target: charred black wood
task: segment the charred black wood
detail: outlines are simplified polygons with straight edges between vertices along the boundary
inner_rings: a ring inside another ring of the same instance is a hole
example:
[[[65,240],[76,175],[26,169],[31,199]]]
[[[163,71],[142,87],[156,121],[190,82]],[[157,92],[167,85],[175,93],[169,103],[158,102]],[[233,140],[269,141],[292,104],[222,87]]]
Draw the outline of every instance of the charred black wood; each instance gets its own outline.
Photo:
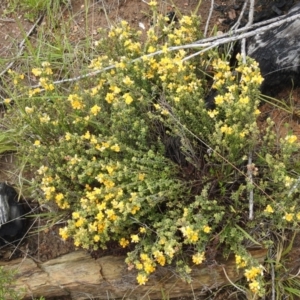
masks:
[[[255,36],[247,41],[247,54],[256,60],[259,64],[264,81],[261,88],[263,93],[272,96],[279,92],[282,88],[292,86],[292,85],[296,86],[300,84],[300,17],[298,19],[286,23],[274,29],[271,29]],[[300,13],[300,2],[288,11],[287,17]]]
[[[173,11],[171,11],[167,13],[166,16],[168,19],[168,24],[171,24],[173,22],[177,23],[178,21],[178,19],[175,12]]]
[[[255,1],[254,18],[254,23],[270,19],[287,13],[292,6],[299,2],[298,0],[261,0]],[[222,23],[222,24],[231,26],[235,23],[240,12],[244,4],[244,0],[236,0],[233,5],[228,5],[224,2],[220,5],[215,5],[214,9],[222,13],[225,18]],[[240,24],[241,28],[247,24],[249,11],[246,10]],[[231,13],[234,9],[236,12],[237,17],[233,19]]]
[[[20,238],[25,228],[25,220],[23,217],[25,210],[22,204],[18,202],[18,195],[14,188],[10,186],[3,182],[1,182],[0,185],[0,244],[4,244],[7,242],[12,242],[17,239]]]

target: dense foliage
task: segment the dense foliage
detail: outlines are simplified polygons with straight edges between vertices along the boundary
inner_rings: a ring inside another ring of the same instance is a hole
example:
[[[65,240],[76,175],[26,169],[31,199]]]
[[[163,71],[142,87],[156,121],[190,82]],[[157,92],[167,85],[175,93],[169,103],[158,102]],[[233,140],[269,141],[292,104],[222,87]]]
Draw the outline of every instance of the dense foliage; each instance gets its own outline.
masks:
[[[262,80],[257,63],[248,57],[245,64],[238,55],[235,71],[215,50],[185,60],[193,51],[186,49],[169,47],[187,44],[200,38],[198,19],[184,15],[177,24],[162,16],[157,16],[156,22],[146,33],[145,41],[140,37],[141,33],[131,29],[125,21],[112,28],[96,45],[98,55],[91,60],[89,68],[94,74],[67,86],[52,83],[58,74],[49,62],[42,62],[32,70],[31,76],[38,77],[40,86],[27,91],[22,75],[10,71],[16,88],[13,106],[8,106],[5,122],[18,131],[19,154],[35,174],[31,184],[34,190],[41,190],[39,202],[55,201],[59,208],[66,211],[67,225],[59,231],[63,239],[72,238],[76,246],[94,249],[105,247],[108,241],[116,241],[123,247],[130,248],[126,262],[130,269],[138,269],[137,281],[143,285],[159,264],[163,266],[175,262],[182,277],[190,281],[191,263],[200,264],[209,256],[214,259],[214,252],[220,252],[225,256],[235,252],[237,268],[243,269],[251,291],[255,294],[264,294],[263,267],[250,257],[246,248],[254,244],[271,248],[273,241],[269,232],[296,226],[300,219],[299,203],[298,155],[299,144],[295,135],[288,131],[285,137],[278,139],[273,130],[274,124],[269,118],[262,125],[257,120],[259,116],[259,88]],[[212,87],[215,105],[208,105],[206,100]],[[251,209],[251,196],[255,205]]]

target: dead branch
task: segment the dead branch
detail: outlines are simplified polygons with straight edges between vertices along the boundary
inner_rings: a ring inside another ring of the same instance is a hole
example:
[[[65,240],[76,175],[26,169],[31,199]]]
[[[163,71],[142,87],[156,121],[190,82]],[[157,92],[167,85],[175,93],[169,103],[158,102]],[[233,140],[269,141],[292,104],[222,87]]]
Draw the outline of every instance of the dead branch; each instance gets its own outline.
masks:
[[[205,28],[204,33],[204,37],[206,37],[208,29],[209,24],[210,22],[214,7],[214,0],[211,0],[211,6],[209,12],[208,19],[207,19]]]

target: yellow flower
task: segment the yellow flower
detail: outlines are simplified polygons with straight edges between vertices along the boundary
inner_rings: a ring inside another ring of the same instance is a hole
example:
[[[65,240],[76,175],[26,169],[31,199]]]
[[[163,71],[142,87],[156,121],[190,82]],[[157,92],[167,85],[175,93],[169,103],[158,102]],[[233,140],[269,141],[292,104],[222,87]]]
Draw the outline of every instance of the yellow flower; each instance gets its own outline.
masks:
[[[153,104],[156,110],[162,109],[160,108],[162,107],[158,104]]]
[[[156,51],[156,48],[152,46],[151,45],[148,49],[148,53],[152,53]]]
[[[231,93],[236,92],[234,91],[238,90],[238,85],[234,84],[232,85],[227,87],[228,91]]]
[[[49,67],[50,65],[50,63],[46,61],[45,62],[41,62],[43,63],[41,64],[43,68]]]
[[[152,0],[148,3],[149,5],[150,6],[157,6],[157,2],[153,0]]]
[[[52,75],[53,73],[51,69],[52,68],[47,67],[46,69],[45,67],[44,73],[47,75]]]
[[[40,76],[42,74],[42,70],[39,68],[33,68],[32,71],[33,75],[36,76]]]
[[[97,230],[97,222],[92,223],[88,224],[89,230],[89,232],[96,232]]]
[[[291,222],[293,220],[294,214],[295,213],[285,213],[285,216],[282,218],[289,222]]]
[[[137,281],[139,284],[140,285],[145,285],[145,284],[148,280],[148,278],[143,274],[139,273],[137,277]]]
[[[197,265],[202,263],[205,259],[205,252],[201,252],[203,253],[197,253],[192,256],[193,263],[197,264]]]
[[[122,61],[117,63],[116,62],[116,67],[124,70],[126,68],[126,64]]]
[[[155,271],[155,267],[152,265],[151,261],[147,261],[145,262],[144,263],[144,269],[147,274],[153,273]]]
[[[51,82],[51,84],[47,84],[44,86],[45,90],[51,91],[54,90],[54,86]]]
[[[137,214],[135,213],[140,210],[140,207],[138,206],[134,206],[131,210],[132,215],[133,214]]]
[[[300,220],[300,212],[299,213],[298,212],[296,216],[297,220]]]
[[[69,100],[73,109],[78,109],[76,110],[84,108],[84,105],[81,97],[80,97],[76,94],[70,94],[68,97],[68,102]]]
[[[220,95],[217,95],[215,98],[215,104],[217,105],[221,105],[224,101],[224,97]]]
[[[106,209],[105,212],[110,220],[113,221],[115,221],[117,219],[117,215],[116,217],[115,213],[113,209]]]
[[[208,113],[208,115],[212,118],[213,118],[220,113],[216,110],[210,110],[206,112]]]
[[[223,73],[221,72],[217,72],[214,76],[214,80],[218,80],[222,78],[223,77]]]
[[[56,202],[60,202],[64,199],[64,195],[62,193],[58,193],[55,197]]]
[[[65,240],[69,237],[68,232],[68,228],[66,227],[62,228],[60,228],[59,231],[59,233],[63,240]]]
[[[84,218],[80,217],[75,223],[76,228],[77,227],[81,227],[84,223],[85,219],[84,221]]]
[[[206,233],[210,233],[211,229],[211,227],[210,227],[206,225],[206,226],[203,227],[203,231]]]
[[[51,120],[50,119],[49,115],[48,115],[44,113],[42,117],[39,118],[40,122],[43,123],[47,123]]]
[[[192,242],[193,243],[197,241],[199,239],[198,232],[193,230],[190,226],[185,226],[187,227],[182,227],[181,230],[183,234],[187,239],[188,242]]]
[[[85,139],[89,140],[91,136],[89,131],[87,131],[82,137]]]
[[[293,183],[293,179],[291,177],[287,176],[285,176],[285,185],[286,187],[290,187],[292,184]]]
[[[157,250],[157,252],[156,250],[153,254],[156,259],[156,260],[160,265],[164,266],[166,261],[165,257],[162,252]]]
[[[135,264],[135,268],[138,270],[142,270],[143,268],[143,264],[139,262],[136,262]]]
[[[251,281],[257,277],[258,275],[262,275],[262,268],[260,267],[251,267],[251,269],[246,269],[244,274],[247,280],[247,281]]]
[[[144,253],[141,253],[140,256],[141,260],[145,261],[149,261],[150,259],[148,255]]]
[[[260,289],[260,285],[258,281],[257,280],[253,280],[255,281],[252,281],[249,285],[250,290],[254,293],[258,293]]]
[[[25,112],[28,114],[30,114],[34,112],[34,108],[32,107],[27,107],[26,105],[25,110]]]
[[[144,173],[139,173],[138,176],[138,180],[143,181],[144,181],[145,175]]]
[[[238,102],[242,104],[248,104],[250,100],[248,96],[244,96],[246,97],[241,97]]]
[[[71,139],[71,135],[68,131],[65,135],[65,140],[68,141]]]
[[[264,212],[269,213],[270,213],[270,214],[274,212],[273,208],[269,205],[267,205],[266,210],[265,208]]]
[[[90,110],[91,114],[92,114],[96,116],[100,111],[101,109],[102,108],[97,105],[94,105]]]
[[[221,127],[221,132],[229,135],[232,134],[233,131],[231,127],[229,127],[226,125],[225,125]]]
[[[102,223],[100,224],[98,224],[98,232],[101,233],[105,230],[106,226]]]
[[[297,141],[297,136],[295,135],[289,135],[285,137],[285,140],[290,144],[292,144]]]
[[[108,103],[112,103],[112,102],[114,99],[114,94],[112,93],[107,93],[105,99]]]
[[[40,140],[35,140],[34,145],[34,146],[39,147],[40,147],[41,143]]]
[[[162,256],[158,256],[156,259],[158,263],[162,266],[164,266],[166,261],[166,259],[164,255],[160,255]]]
[[[119,242],[120,245],[124,248],[128,246],[129,245],[129,241],[127,239],[123,238],[121,238]]]
[[[134,82],[127,76],[123,79],[123,83],[128,86],[131,86]]]
[[[41,91],[41,89],[40,88],[37,88],[33,89],[28,92],[29,98],[30,98],[36,94],[40,93]]]
[[[190,16],[183,16],[180,21],[181,24],[192,25],[192,20]]]
[[[119,87],[115,86],[111,86],[109,89],[115,94],[119,94],[121,91],[121,89]]]
[[[140,233],[145,233],[146,232],[146,228],[144,227],[140,227],[139,229]],[[300,212],[299,215],[300,217]]]
[[[242,268],[246,266],[247,264],[245,260],[239,255],[236,255],[235,258],[237,266],[237,268]]]
[[[135,234],[136,235],[131,235],[131,241],[134,243],[138,243],[139,241],[139,236]]]
[[[120,152],[120,148],[118,144],[116,144],[112,146],[111,145],[110,149],[116,152]]]
[[[107,173],[108,172],[111,176],[112,172],[113,174],[114,168],[110,166],[106,166]]]
[[[45,173],[48,169],[49,168],[43,165],[38,169],[37,173],[41,175]]]
[[[262,83],[264,79],[263,78],[260,74],[258,74],[254,75],[251,79],[251,83],[260,84]]]
[[[100,236],[99,235],[95,235],[93,239],[94,239],[95,242],[98,242],[100,240]]]
[[[133,99],[130,94],[131,93],[125,93],[123,96],[124,100],[125,98],[125,103],[129,105],[133,100]]]

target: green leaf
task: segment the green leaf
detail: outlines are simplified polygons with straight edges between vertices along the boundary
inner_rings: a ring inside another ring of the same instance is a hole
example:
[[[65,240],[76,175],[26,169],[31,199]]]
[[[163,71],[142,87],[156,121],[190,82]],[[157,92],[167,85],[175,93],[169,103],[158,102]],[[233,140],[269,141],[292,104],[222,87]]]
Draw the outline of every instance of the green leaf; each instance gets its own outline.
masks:
[[[247,232],[237,225],[236,224],[236,228],[242,232],[246,238],[250,240],[255,244],[261,246],[261,244],[253,239]]]

